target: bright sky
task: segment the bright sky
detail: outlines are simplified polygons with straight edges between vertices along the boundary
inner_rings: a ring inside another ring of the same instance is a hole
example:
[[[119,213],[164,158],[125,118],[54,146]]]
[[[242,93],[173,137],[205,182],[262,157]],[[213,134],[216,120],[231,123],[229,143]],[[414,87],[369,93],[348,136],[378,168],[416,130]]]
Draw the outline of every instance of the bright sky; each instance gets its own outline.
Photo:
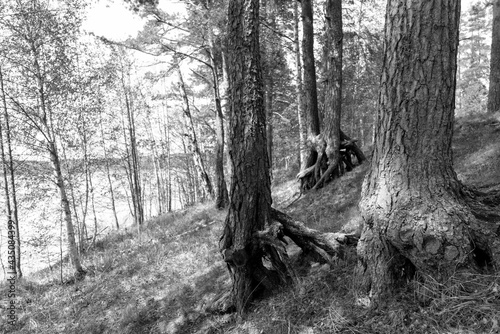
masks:
[[[143,26],[145,21],[128,9],[123,0],[98,0],[96,3],[92,4],[88,12],[88,17],[84,24],[84,29],[94,33],[99,36],[103,36],[109,39],[116,40],[124,40],[130,37],[134,37]],[[171,0],[159,0],[159,7],[168,13],[182,12],[184,7],[181,1]]]

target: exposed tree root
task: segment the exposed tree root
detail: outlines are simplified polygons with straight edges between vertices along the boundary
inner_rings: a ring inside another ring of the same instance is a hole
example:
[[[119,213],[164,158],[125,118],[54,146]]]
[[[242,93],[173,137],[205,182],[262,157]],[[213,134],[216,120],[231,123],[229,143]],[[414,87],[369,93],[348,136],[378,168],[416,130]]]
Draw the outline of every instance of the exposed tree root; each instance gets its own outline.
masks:
[[[311,189],[315,190],[322,187],[325,183],[334,178],[340,177],[347,171],[351,171],[355,166],[352,160],[352,156],[355,156],[359,166],[366,158],[361,150],[356,144],[357,140],[353,140],[341,131],[340,156],[338,161],[329,161],[326,151],[326,141],[321,134],[309,140],[311,148],[307,162],[306,168],[298,173],[296,177],[301,180],[301,192]]]
[[[301,222],[295,221],[289,216],[275,209],[271,209],[270,216],[272,222],[265,230],[257,231],[253,236],[253,244],[247,248],[255,250],[251,253],[260,256],[259,264],[254,265],[252,275],[254,281],[259,283],[255,286],[253,296],[262,295],[263,291],[271,292],[286,286],[297,283],[297,277],[286,250],[287,242],[284,237],[289,238],[306,253],[321,262],[325,262],[333,264],[335,259],[343,257],[343,246],[357,243],[358,237],[352,234],[334,233],[324,233],[307,227]],[[215,297],[207,308],[208,313],[228,313],[236,310],[233,293],[225,292]],[[222,252],[224,260],[231,272],[236,268],[241,268],[251,260],[246,253],[224,249]]]
[[[357,280],[359,289],[369,293],[380,302],[383,296],[400,284],[405,284],[417,274],[429,275],[438,281],[443,282],[458,272],[465,272],[485,274],[497,273],[500,269],[500,196],[498,192],[487,193],[469,189],[462,186],[454,198],[443,193],[432,201],[421,201],[418,207],[406,207],[397,214],[384,214],[372,216],[372,220],[365,218],[366,224],[358,247],[359,263],[357,270]],[[425,225],[425,230],[421,229],[423,221]]]

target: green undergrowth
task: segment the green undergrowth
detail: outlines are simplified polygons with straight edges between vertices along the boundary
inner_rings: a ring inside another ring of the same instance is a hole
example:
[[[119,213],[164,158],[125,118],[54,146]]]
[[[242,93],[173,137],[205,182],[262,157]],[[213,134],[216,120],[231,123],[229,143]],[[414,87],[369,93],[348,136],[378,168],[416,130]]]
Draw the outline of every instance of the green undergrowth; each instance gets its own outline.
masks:
[[[14,328],[0,321],[0,333],[60,333],[97,334],[101,333],[238,334],[392,333],[396,334],[459,333],[500,333],[500,276],[455,274],[448,282],[438,283],[430,277],[419,276],[376,308],[367,307],[366,300],[356,293],[353,271],[356,264],[356,249],[347,247],[345,257],[330,265],[295,260],[298,283],[252,303],[244,319],[236,319],[235,314],[210,314],[205,309],[214,298],[230,288],[230,277],[218,251],[218,243],[227,211],[215,210],[213,203],[205,203],[149,220],[140,233],[134,230],[116,232],[97,242],[96,247],[84,255],[83,262],[87,275],[85,280],[74,282],[66,263],[61,284],[59,267],[43,270],[18,282],[16,299],[18,322]],[[361,185],[370,163],[366,163],[318,190],[299,197],[297,181],[291,180],[273,187],[273,205],[313,228],[328,232],[342,231],[359,233],[362,222],[358,208]],[[459,120],[455,130],[454,155],[457,174],[464,183],[483,189],[490,189],[500,184],[500,127],[494,117],[478,117]],[[5,314],[7,288],[3,282],[0,286],[0,314]]]

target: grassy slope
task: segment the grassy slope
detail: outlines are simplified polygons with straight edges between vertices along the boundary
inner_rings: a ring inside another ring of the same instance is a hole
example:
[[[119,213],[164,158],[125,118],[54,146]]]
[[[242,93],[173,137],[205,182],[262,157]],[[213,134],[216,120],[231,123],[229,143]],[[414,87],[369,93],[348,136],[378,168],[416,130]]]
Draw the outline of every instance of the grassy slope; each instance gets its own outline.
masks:
[[[0,285],[2,323],[0,321],[0,332],[29,333],[271,333],[498,333],[500,317],[500,278],[481,276],[455,278],[446,285],[441,285],[431,280],[411,285],[390,301],[386,309],[372,311],[365,308],[352,287],[352,273],[355,263],[355,249],[348,250],[345,260],[339,260],[335,266],[308,264],[299,271],[299,284],[253,304],[246,320],[236,323],[232,315],[209,315],[204,312],[204,306],[217,294],[229,288],[229,276],[217,250],[218,239],[221,234],[225,213],[214,210],[210,203],[150,221],[139,239],[136,234],[123,232],[109,237],[99,243],[97,248],[86,256],[83,263],[90,273],[84,281],[73,284],[59,284],[59,272],[42,271],[20,283],[17,290],[18,324],[14,329],[4,323],[6,286]],[[296,181],[290,181],[273,189],[274,204],[310,226],[324,231],[359,230],[361,219],[357,208],[362,180],[368,166],[366,164],[315,193],[308,194],[294,201],[298,195]],[[454,142],[455,162],[458,175],[465,182],[481,188],[497,187],[500,182],[500,131],[491,119],[461,120]]]

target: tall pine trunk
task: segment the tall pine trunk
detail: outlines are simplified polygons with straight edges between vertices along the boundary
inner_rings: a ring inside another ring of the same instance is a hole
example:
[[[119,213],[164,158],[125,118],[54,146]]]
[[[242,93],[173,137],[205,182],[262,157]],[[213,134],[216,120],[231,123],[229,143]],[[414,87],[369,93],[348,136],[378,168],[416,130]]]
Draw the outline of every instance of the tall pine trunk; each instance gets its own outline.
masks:
[[[232,130],[230,136],[230,154],[233,171],[230,194],[231,200],[221,243],[221,250],[228,265],[231,269],[233,281],[232,293],[237,311],[241,315],[248,306],[255,292],[267,283],[268,271],[262,264],[262,252],[258,244],[253,239],[253,234],[262,229],[270,222],[271,198],[269,166],[266,142],[266,117],[264,106],[263,86],[260,59],[258,22],[259,0],[231,0],[229,4],[228,17],[228,64],[230,126]]]
[[[319,135],[320,131],[320,124],[318,110],[318,106],[315,62],[314,55],[314,39],[313,16],[313,11],[312,0],[301,0],[302,10],[303,37],[302,44],[303,68],[303,104],[304,110],[307,115],[307,132],[309,141],[314,141],[313,137]],[[316,151],[311,150],[308,159],[308,166],[312,165],[316,160]]]
[[[327,0],[325,6],[325,15],[326,29],[325,36],[328,47],[326,53],[326,76],[325,103],[324,138],[326,146],[324,154],[327,156],[329,166],[314,186],[313,189],[320,187],[331,175],[340,176],[339,164],[340,162],[340,127],[342,103],[342,68],[343,46],[342,7],[342,0]]]

